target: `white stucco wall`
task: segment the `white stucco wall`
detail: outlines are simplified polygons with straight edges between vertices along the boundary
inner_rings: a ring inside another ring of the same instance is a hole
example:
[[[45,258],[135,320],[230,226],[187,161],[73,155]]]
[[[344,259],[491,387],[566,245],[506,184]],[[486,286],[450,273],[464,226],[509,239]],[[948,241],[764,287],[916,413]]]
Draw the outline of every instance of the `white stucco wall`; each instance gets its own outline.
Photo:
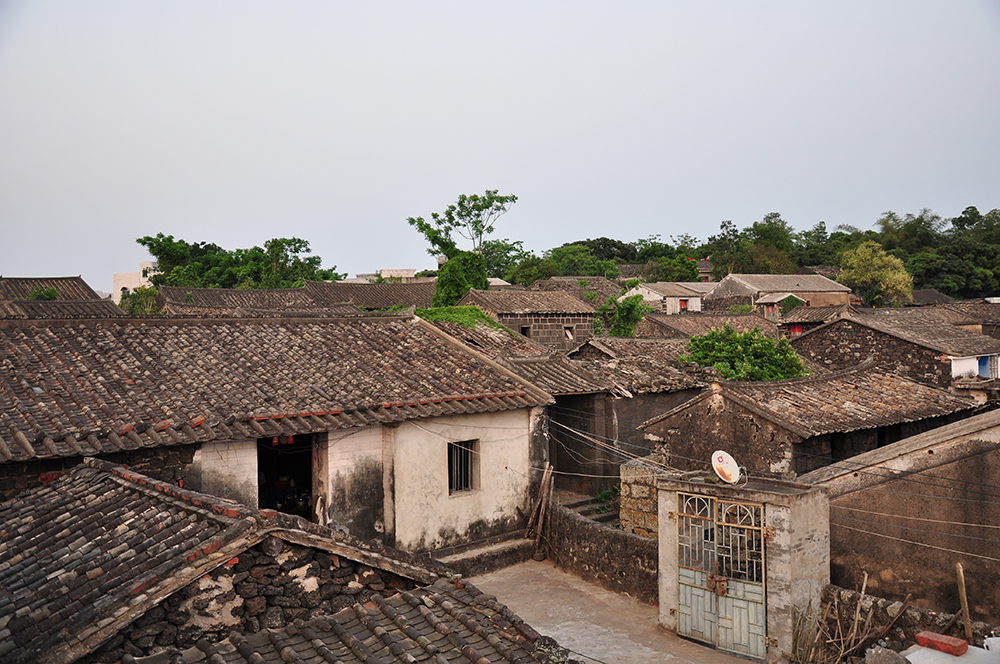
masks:
[[[155,268],[153,262],[140,262],[140,272],[130,273],[117,273],[113,275],[113,279],[112,298],[115,304],[120,304],[121,298],[121,289],[126,288],[131,292],[141,286],[145,286],[150,284],[149,276],[144,276],[143,272],[152,272]]]
[[[324,523],[366,539],[384,532],[392,530],[392,506],[391,483],[386,487],[385,474],[392,469],[392,442],[394,429],[378,425],[361,428],[331,431],[326,434],[325,486],[320,491],[322,505],[317,504],[317,511],[326,511]]]
[[[258,508],[258,481],[256,440],[246,440],[215,443],[205,443],[195,452],[193,460],[187,471],[189,475],[187,482],[194,489],[219,497],[233,500],[252,508]]]
[[[952,378],[973,375],[978,375],[979,368],[978,361],[978,357],[952,357],[951,362]]]
[[[483,530],[518,521],[517,507],[525,513],[528,507],[530,408],[514,411],[460,416],[405,422],[395,432],[394,478],[396,546],[406,550],[430,550],[454,544],[459,540],[475,540]],[[447,443],[474,439],[479,441],[479,488],[449,495]]]

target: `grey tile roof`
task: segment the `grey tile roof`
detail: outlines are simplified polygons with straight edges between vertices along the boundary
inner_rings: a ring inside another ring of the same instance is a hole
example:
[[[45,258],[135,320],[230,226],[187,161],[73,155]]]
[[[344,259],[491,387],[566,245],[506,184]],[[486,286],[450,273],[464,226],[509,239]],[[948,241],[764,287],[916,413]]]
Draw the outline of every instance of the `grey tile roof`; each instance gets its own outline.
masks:
[[[338,317],[366,315],[371,316],[374,312],[367,312],[352,304],[338,305],[326,307],[318,306],[304,309],[290,308],[262,309],[239,306],[234,308],[201,306],[192,304],[181,304],[169,302],[164,305],[160,313],[164,315],[182,318],[272,318],[277,317],[292,318]]]
[[[349,319],[173,321],[169,319],[119,319],[87,323],[58,321],[21,325],[18,321],[0,320],[0,463],[35,458],[88,455],[152,446],[306,433],[450,414],[500,411],[546,404],[552,397],[477,355],[425,322],[409,315],[382,316]]]
[[[87,300],[100,300],[100,296],[79,276],[70,277],[44,277],[38,278],[0,277],[0,299],[15,300],[25,300],[31,292],[37,289],[55,288],[60,300],[82,301]]]
[[[295,517],[253,510],[234,503],[154,480],[106,462],[91,459],[51,483],[0,505],[0,661],[14,663],[42,662],[60,664],[73,661],[89,652],[165,598],[264,539],[287,530],[334,553],[349,553],[352,558],[371,566],[406,571],[410,578],[426,583],[433,578],[422,559],[330,531]]]
[[[923,323],[947,323],[955,325],[968,324],[1000,324],[1000,304],[993,304],[985,302],[952,302],[950,303],[918,307],[869,309],[858,309],[857,313],[863,315],[870,315],[885,320],[915,321]]]
[[[350,303],[367,310],[385,310],[397,306],[425,308],[431,307],[436,286],[435,282],[409,283],[350,283],[305,281],[304,291],[319,305],[326,306],[346,303]]]
[[[653,283],[642,283],[639,285],[657,294],[666,297],[700,297],[701,293],[680,282],[657,282]]]
[[[782,325],[797,323],[818,323],[827,322],[834,319],[846,311],[850,310],[850,305],[833,305],[829,306],[811,307],[799,306],[794,308],[782,316],[780,321]]]
[[[23,319],[72,319],[124,317],[128,315],[110,300],[93,300],[77,301],[63,300],[41,301],[32,300],[6,301],[0,300],[0,318]]]
[[[537,280],[531,286],[531,290],[544,291],[564,291],[577,297],[593,307],[598,306],[610,297],[619,297],[622,287],[616,283],[602,277],[588,276],[590,277],[555,277],[545,280]],[[598,299],[589,299],[584,295],[589,292],[597,293]],[[584,286],[579,285],[585,282]]]
[[[764,336],[771,338],[779,338],[780,334],[777,325],[754,313],[740,315],[732,314],[720,314],[700,312],[688,312],[683,314],[672,315],[652,313],[648,313],[646,317],[657,324],[675,331],[678,335],[687,337],[703,335],[714,329],[721,329],[728,324],[738,332],[746,332],[758,327]]]
[[[777,381],[721,382],[719,389],[723,396],[805,438],[830,433],[874,428],[947,415],[976,408],[976,401],[884,371],[864,366],[814,377]],[[688,406],[690,402],[645,424],[650,424],[663,419]]]
[[[474,350],[484,354],[530,383],[553,395],[572,394],[583,394],[608,391],[607,383],[599,376],[594,374],[561,353],[522,336],[481,324],[472,329],[447,321],[436,321],[435,326]]]
[[[677,365],[677,358],[687,352],[686,340],[646,339],[607,337],[593,337],[572,352],[570,356],[593,373],[600,376],[609,383],[622,388],[631,393],[652,393],[667,392],[704,387],[705,383],[698,378],[679,369]]]
[[[1000,340],[963,329],[947,323],[921,321],[920,317],[866,315],[854,312],[843,315],[843,318],[924,347],[956,357],[965,357],[1000,354]],[[918,312],[923,308],[913,310]]]
[[[305,309],[317,307],[316,301],[305,292],[304,288],[278,289],[236,289],[214,288],[189,288],[162,286],[158,289],[158,304],[162,306],[167,304],[186,305],[224,309],[244,308],[255,309]]]
[[[913,304],[917,306],[924,306],[936,304],[943,304],[953,302],[954,299],[934,289],[920,289],[912,291]]]
[[[711,291],[718,286],[718,282],[676,282],[676,283],[700,294],[704,295]]]
[[[547,655],[534,648],[539,634],[494,598],[462,580],[440,579],[432,585],[387,597],[376,594],[368,605],[356,604],[335,614],[306,622],[299,620],[284,629],[264,631],[248,637],[236,636],[219,643],[200,642],[197,647],[178,653],[165,652],[122,662],[141,664],[197,664],[201,663],[256,664],[285,664],[289,662],[335,662],[339,664],[388,664],[392,662],[456,662],[484,664],[499,662],[518,664],[550,661]]]
[[[482,291],[473,289],[468,292],[458,304],[462,306],[477,306],[489,314],[498,315],[545,314],[594,315],[594,306],[562,290],[548,291],[522,290]]]
[[[849,288],[832,280],[820,275],[782,275],[760,274],[731,274],[726,278],[740,282],[754,290],[760,292],[786,291],[791,292],[850,292]]]

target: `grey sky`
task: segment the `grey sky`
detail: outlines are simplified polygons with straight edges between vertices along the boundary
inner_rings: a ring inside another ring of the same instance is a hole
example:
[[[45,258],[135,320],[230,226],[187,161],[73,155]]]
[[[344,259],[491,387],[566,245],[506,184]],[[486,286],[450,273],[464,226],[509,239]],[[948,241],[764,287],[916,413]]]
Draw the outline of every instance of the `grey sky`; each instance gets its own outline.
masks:
[[[741,228],[775,210],[799,230],[821,221],[870,228],[883,211],[915,212],[926,206],[947,218],[974,204],[983,211],[1000,206],[1000,7],[996,0],[805,3],[799,2],[293,2],[0,2],[0,273],[7,276],[82,275],[95,288],[110,291],[112,273],[133,271],[149,256],[134,238],[159,232],[233,248],[261,244],[271,237],[302,237],[328,265],[350,274],[385,268],[433,268],[424,240],[404,220],[442,210],[461,193],[514,192],[520,200],[500,222],[494,237],[519,239],[536,252],[580,238],[606,236],[624,240],[689,233],[703,240],[729,218]]]

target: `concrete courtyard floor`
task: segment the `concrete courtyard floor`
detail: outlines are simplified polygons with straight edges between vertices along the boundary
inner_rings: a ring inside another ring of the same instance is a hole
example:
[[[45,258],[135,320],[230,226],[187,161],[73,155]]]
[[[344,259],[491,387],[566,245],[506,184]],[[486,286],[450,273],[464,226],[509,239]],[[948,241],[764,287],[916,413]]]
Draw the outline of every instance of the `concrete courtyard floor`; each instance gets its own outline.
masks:
[[[562,646],[578,653],[575,658],[586,663],[599,662],[610,664],[654,662],[669,662],[677,664],[744,664],[748,661],[680,638],[661,629],[657,622],[657,608],[604,589],[558,569],[553,563],[529,561],[494,572],[470,578],[470,582],[484,592],[494,595],[541,634],[551,636]]]

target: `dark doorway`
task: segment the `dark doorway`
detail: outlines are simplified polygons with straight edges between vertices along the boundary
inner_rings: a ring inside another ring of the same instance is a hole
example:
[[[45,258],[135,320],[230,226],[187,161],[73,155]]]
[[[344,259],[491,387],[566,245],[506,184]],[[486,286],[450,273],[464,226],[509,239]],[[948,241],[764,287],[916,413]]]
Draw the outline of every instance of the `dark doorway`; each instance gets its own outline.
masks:
[[[313,434],[292,436],[282,436],[258,439],[257,444],[258,453],[259,505],[260,509],[271,509],[312,519],[311,502],[312,480]]]

